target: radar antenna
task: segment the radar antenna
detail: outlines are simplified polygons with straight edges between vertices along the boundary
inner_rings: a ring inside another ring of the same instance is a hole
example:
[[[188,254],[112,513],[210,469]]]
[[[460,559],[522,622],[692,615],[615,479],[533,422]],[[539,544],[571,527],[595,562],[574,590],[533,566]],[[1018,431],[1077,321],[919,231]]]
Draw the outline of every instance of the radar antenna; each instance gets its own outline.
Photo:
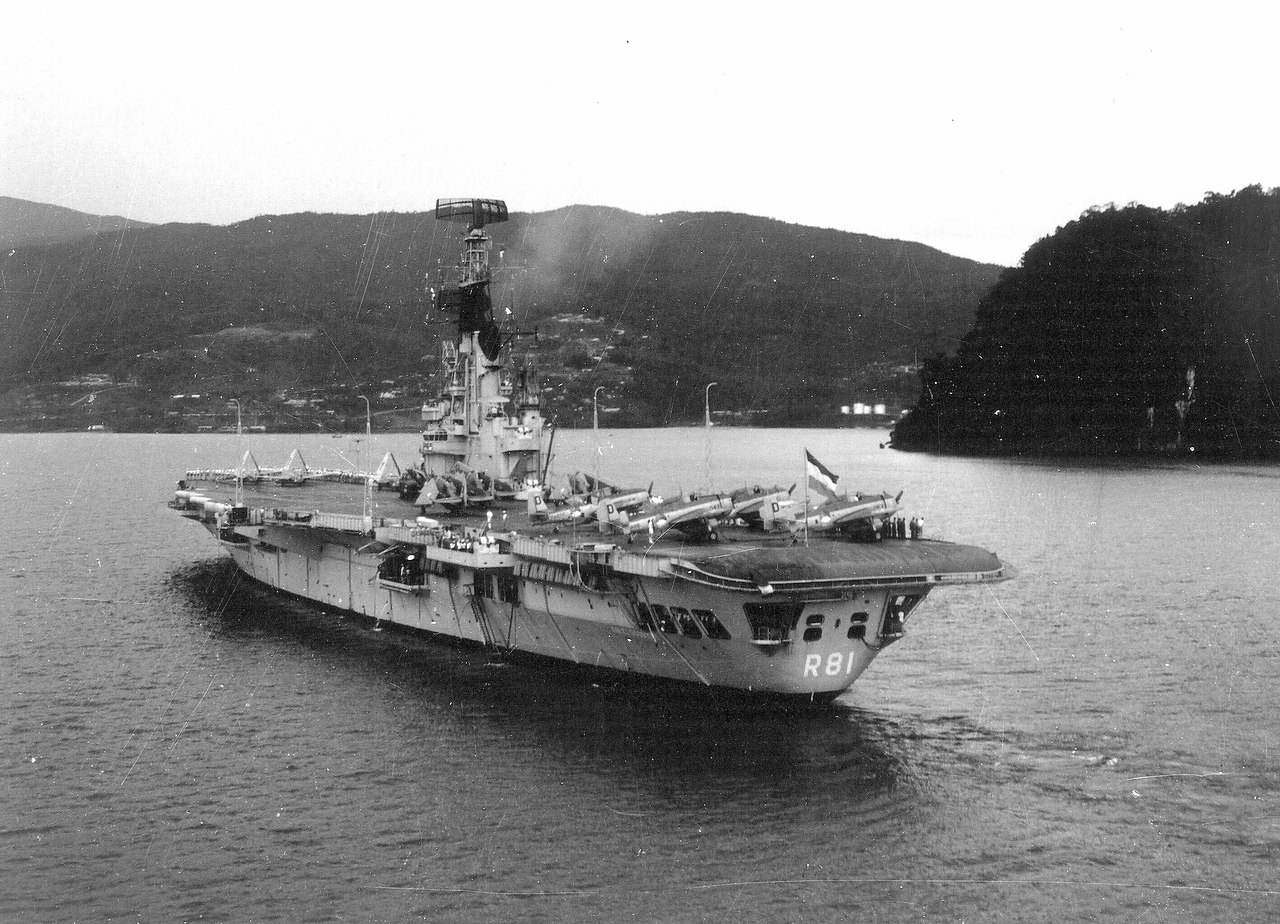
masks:
[[[469,224],[469,229],[481,229],[487,224],[508,221],[508,211],[505,201],[496,199],[468,198],[443,198],[436,201],[435,216],[438,220],[466,220]]]

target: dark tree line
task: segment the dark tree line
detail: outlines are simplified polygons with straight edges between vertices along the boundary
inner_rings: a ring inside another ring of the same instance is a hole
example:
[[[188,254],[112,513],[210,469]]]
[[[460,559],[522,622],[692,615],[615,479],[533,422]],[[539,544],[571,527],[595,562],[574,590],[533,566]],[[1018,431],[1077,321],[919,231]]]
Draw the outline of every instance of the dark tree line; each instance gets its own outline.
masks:
[[[1019,267],[1005,271],[979,305],[976,325],[953,355],[936,354],[923,365],[921,394],[914,410],[895,428],[893,442],[898,448],[964,452],[1117,453],[1196,448],[1200,452],[1259,454],[1280,450],[1280,421],[1273,398],[1280,383],[1280,191],[1251,187],[1229,195],[1210,195],[1197,205],[1166,211],[1136,205],[1093,210],[1030,247]]]

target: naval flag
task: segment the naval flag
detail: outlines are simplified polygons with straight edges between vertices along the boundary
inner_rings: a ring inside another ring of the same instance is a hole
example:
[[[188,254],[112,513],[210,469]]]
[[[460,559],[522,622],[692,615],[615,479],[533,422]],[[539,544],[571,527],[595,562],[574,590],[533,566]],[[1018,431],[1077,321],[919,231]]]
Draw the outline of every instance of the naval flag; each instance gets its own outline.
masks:
[[[833,473],[820,462],[806,449],[805,453],[808,482],[808,486],[823,495],[834,498],[837,494],[837,488],[838,476]]]

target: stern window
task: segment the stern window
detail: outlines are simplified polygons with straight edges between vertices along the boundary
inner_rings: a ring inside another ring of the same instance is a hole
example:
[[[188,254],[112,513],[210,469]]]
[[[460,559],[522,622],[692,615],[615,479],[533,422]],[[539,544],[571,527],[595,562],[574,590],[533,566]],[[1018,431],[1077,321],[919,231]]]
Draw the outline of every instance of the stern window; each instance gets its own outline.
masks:
[[[650,607],[644,603],[636,603],[635,607],[636,613],[636,620],[640,628],[650,631],[654,630],[656,626]]]
[[[653,613],[659,627],[664,633],[671,634],[678,634],[679,631],[675,622],[672,618],[667,607],[656,603],[652,608]]]
[[[700,630],[697,622],[689,611],[682,607],[672,607],[671,611],[679,627],[682,634],[691,638],[697,639],[702,637],[702,633]]]
[[[897,595],[891,598],[887,612],[890,616],[898,621],[903,621],[907,616],[922,599],[922,595]]]
[[[378,577],[383,580],[410,586],[421,586],[425,584],[426,571],[422,557],[410,551],[397,549],[396,551],[386,555],[378,564]]]
[[[730,634],[712,610],[694,609],[693,613],[698,619],[709,638],[717,640],[730,640]]]
[[[899,637],[904,634],[904,623],[907,616],[920,601],[923,595],[895,595],[890,598],[885,613],[881,635],[887,637]]]
[[[779,643],[790,641],[792,631],[796,626],[804,603],[781,601],[783,602],[756,602],[744,604],[744,612],[752,628],[754,641]]]

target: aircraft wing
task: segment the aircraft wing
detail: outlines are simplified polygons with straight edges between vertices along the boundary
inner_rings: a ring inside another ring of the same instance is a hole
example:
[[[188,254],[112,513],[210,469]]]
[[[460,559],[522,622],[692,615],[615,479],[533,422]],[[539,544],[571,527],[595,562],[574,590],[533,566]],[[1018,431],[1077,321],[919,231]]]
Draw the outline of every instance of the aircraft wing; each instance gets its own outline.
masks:
[[[605,505],[610,516],[621,511],[629,514],[639,510],[650,500],[650,493],[646,490],[641,489],[632,492],[604,497],[601,502]]]
[[[632,520],[624,514],[613,524],[629,535],[645,531],[661,533],[674,528],[694,538],[706,538],[712,535],[710,521],[724,516],[733,508],[731,499],[721,495],[669,502],[650,511],[644,516]]]
[[[540,492],[530,492],[527,498],[528,514],[531,521],[536,522],[559,523],[594,519],[598,507],[597,503],[573,503],[568,507],[552,511],[548,509],[545,501]]]
[[[808,516],[798,516],[789,526],[794,532],[804,528],[813,531],[836,531],[850,533],[871,529],[873,520],[886,519],[899,509],[900,492],[895,498],[885,494],[870,496],[858,495],[853,498],[836,498],[825,503]]]
[[[767,493],[758,487],[747,492],[736,492],[733,496],[734,502],[728,517],[742,519],[750,525],[759,527],[763,521],[765,511],[773,509],[774,503],[784,507],[789,500],[793,489],[772,488]]]
[[[902,494],[893,499],[884,493],[873,497],[864,497],[853,503],[834,507],[827,512],[834,527],[839,528],[873,518],[887,518],[899,509],[898,501]]]

